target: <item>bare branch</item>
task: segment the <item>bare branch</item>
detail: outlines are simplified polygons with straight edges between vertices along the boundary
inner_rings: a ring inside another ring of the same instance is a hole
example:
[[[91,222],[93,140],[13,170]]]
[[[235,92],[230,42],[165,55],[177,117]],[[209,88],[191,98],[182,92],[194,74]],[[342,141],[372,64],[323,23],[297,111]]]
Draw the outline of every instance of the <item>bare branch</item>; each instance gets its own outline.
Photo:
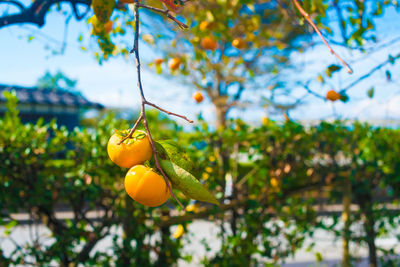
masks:
[[[351,83],[342,89],[341,91],[346,91],[350,89],[360,82],[361,81],[369,77],[377,71],[386,65],[390,63],[390,64],[396,60],[400,59],[400,54],[397,54],[397,55],[390,58],[380,64],[376,66],[367,73],[360,77],[356,80]]]
[[[352,68],[333,50],[320,31],[313,21],[311,20],[309,15],[301,6],[297,0],[292,0],[294,4],[303,17],[309,22],[312,27],[316,32],[322,40],[329,50],[335,57],[339,59],[339,60],[345,67],[348,73],[352,74],[353,72]]]
[[[188,119],[186,116],[180,115],[176,113],[170,112],[150,102],[146,101],[145,100],[145,104],[149,105],[169,115],[175,116],[183,119],[189,122],[189,123],[193,123],[193,120]]]
[[[16,6],[21,10],[25,10],[25,6],[21,3],[19,1],[13,0],[0,0],[0,4],[2,3],[15,5]]]
[[[79,20],[83,18],[87,13],[90,9],[91,0],[37,0],[32,3],[32,5],[26,8],[19,1],[9,0],[0,0],[0,4],[2,3],[9,4],[13,4],[19,6],[21,10],[21,12],[0,17],[0,29],[3,27],[19,24],[29,23],[34,24],[41,27],[45,24],[45,17],[47,13],[50,9],[52,5],[59,3],[69,3],[71,4],[75,14],[75,17]],[[82,16],[78,15],[77,5],[79,4],[87,6],[88,10]]]
[[[303,87],[309,94],[314,95],[314,96],[323,100],[326,101],[326,98],[324,96],[320,95],[317,93],[313,91],[309,88],[308,84],[304,84],[306,85],[303,85]]]
[[[170,10],[166,9],[165,10],[149,6],[142,4],[139,3],[138,6],[161,14],[166,16],[170,19],[172,20],[182,28],[187,29],[188,27],[187,25],[181,22],[172,15],[171,14]]]

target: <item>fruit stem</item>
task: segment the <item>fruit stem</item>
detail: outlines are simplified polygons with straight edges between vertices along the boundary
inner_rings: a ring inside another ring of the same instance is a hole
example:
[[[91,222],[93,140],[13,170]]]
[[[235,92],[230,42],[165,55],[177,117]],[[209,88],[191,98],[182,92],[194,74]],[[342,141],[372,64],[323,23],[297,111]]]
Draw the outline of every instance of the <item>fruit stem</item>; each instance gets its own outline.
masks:
[[[131,129],[128,135],[121,140],[118,144],[118,145],[122,144],[125,140],[132,138],[132,136],[138,126],[141,121],[142,121],[143,117],[142,113],[141,113],[135,124]]]

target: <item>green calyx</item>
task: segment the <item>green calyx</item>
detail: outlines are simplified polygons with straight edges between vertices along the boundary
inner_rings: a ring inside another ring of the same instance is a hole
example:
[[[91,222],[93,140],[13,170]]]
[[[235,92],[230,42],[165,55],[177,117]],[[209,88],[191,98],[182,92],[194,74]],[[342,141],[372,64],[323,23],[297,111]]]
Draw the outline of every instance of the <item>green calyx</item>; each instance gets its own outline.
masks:
[[[132,135],[132,137],[131,138],[127,138],[123,143],[128,145],[133,143],[146,137],[147,135],[144,131],[138,130],[136,130]],[[122,139],[127,137],[129,135],[130,129],[126,130],[114,130],[117,135]]]

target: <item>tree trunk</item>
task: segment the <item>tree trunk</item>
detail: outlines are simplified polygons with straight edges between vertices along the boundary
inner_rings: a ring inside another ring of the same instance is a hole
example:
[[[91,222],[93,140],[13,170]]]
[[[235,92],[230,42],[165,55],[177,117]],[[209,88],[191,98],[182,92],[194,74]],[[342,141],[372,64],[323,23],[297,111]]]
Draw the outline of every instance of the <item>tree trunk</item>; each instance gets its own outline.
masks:
[[[342,246],[343,250],[342,261],[342,266],[345,267],[350,267],[351,265],[351,259],[349,250],[350,236],[351,232],[350,231],[350,224],[351,226],[350,218],[351,192],[351,184],[349,178],[346,178],[344,187],[343,204],[342,220],[344,221],[343,237]]]
[[[169,246],[170,233],[171,235],[169,226],[162,226],[160,230],[161,238],[160,251],[157,262],[156,261],[155,266],[160,267],[166,266],[170,266],[172,265],[171,258],[171,251],[169,250],[174,249]],[[162,216],[170,216],[170,214],[169,210],[166,210],[162,211]]]
[[[375,222],[373,215],[371,204],[371,202],[370,202],[368,203],[367,204],[367,209],[365,215],[366,218],[365,223],[365,228],[368,247],[369,255],[369,267],[377,267],[377,257],[375,241],[376,235],[374,228]]]
[[[377,267],[377,256],[376,247],[375,243],[376,235],[374,228],[375,222],[372,205],[373,203],[372,199],[371,192],[368,192],[364,197],[360,199],[359,205],[362,212],[365,218],[364,224],[364,228],[366,235],[366,241],[368,246],[369,256],[369,267]]]
[[[229,165],[229,151],[225,151],[223,147],[223,139],[219,138],[217,142],[215,147],[216,151],[215,151],[218,156],[219,170],[219,176],[223,181],[221,185],[224,191],[225,189],[226,183],[225,178]],[[224,107],[216,106],[216,126],[217,130],[219,128],[226,129],[227,125],[226,124],[226,119],[227,111]]]
[[[228,111],[225,107],[216,106],[216,125],[217,129],[221,127],[225,129],[227,125],[227,121],[226,118]]]
[[[129,196],[130,195],[126,194],[125,199],[125,209],[126,211],[125,218],[123,218],[123,245],[122,252],[120,256],[120,262],[121,262],[123,266],[130,266],[131,264],[132,255],[130,255],[131,249],[131,243],[132,233],[133,229],[132,218],[131,219],[134,210],[133,201]]]
[[[222,190],[226,191],[227,181],[226,181],[229,170],[230,169],[229,162],[230,151],[223,147],[224,140],[220,137],[216,145],[215,149],[218,156],[219,170],[218,174],[221,180],[221,184]],[[225,106],[215,105],[216,111],[216,128],[221,130],[221,128],[225,130],[227,127],[227,118],[226,120],[228,110]],[[237,231],[237,214],[235,210],[232,210],[232,215],[230,224],[231,232],[235,235]],[[232,193],[229,199],[232,200],[237,199],[234,181],[232,179]]]

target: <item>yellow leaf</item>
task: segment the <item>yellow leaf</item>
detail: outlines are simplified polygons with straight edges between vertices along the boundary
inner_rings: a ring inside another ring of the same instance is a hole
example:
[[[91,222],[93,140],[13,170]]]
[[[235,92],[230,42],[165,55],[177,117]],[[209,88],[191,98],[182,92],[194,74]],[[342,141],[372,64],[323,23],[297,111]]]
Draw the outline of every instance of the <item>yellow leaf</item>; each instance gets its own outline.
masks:
[[[176,239],[180,238],[183,234],[184,233],[184,229],[183,225],[179,224],[181,225],[178,225],[174,233],[173,232],[173,237]]]
[[[154,45],[154,37],[152,35],[148,34],[143,34],[142,37],[143,40],[147,43],[152,45],[153,43]]]

